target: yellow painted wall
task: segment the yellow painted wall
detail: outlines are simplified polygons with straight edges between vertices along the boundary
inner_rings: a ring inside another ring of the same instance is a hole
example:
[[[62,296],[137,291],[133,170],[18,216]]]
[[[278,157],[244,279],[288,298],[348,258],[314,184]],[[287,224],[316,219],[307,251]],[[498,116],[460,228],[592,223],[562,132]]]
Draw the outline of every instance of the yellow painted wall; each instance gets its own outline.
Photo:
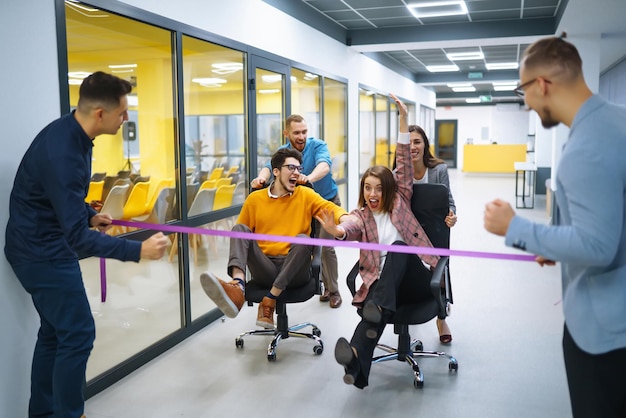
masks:
[[[480,145],[470,145],[466,144],[464,147],[463,172],[491,173],[514,173],[514,163],[526,161],[526,153],[527,149],[525,144],[502,144]]]

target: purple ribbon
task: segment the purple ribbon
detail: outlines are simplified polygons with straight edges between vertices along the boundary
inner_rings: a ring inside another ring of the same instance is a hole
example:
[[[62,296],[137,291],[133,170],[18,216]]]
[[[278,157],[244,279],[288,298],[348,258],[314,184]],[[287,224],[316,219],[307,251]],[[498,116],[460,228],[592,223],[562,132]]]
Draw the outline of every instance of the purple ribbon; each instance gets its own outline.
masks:
[[[293,244],[314,245],[354,248],[377,251],[383,251],[421,255],[453,256],[520,261],[535,261],[536,256],[525,254],[497,253],[476,251],[454,250],[443,248],[404,246],[362,242],[334,240],[317,238],[281,236],[264,234],[230,231],[165,224],[157,224],[133,221],[113,220],[111,224],[115,225],[173,233],[199,234],[225,237],[233,239],[262,240],[276,242],[287,242]],[[106,273],[104,267],[104,260],[101,258],[101,283],[103,295],[103,303],[106,296]]]

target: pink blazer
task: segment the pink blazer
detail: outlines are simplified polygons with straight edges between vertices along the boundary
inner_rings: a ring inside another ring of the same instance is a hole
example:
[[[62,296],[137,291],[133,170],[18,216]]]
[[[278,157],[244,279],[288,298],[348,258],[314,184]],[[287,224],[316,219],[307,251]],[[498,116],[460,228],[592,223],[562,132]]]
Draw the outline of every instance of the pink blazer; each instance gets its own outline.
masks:
[[[397,169],[395,173],[397,189],[394,205],[390,215],[393,225],[397,228],[406,244],[412,246],[432,247],[432,244],[421,226],[414,216],[411,210],[411,200],[413,188],[413,167],[411,163],[410,145],[397,143]],[[379,243],[376,223],[371,210],[366,206],[354,210],[350,213],[358,218],[357,222],[344,222],[339,225],[346,230],[346,240],[374,243]],[[352,304],[358,306],[362,305],[371,286],[380,277],[380,251],[360,250],[359,273],[363,280],[363,284],[357,292],[353,299]],[[421,259],[433,268],[437,265],[439,257],[432,255],[418,255]]]

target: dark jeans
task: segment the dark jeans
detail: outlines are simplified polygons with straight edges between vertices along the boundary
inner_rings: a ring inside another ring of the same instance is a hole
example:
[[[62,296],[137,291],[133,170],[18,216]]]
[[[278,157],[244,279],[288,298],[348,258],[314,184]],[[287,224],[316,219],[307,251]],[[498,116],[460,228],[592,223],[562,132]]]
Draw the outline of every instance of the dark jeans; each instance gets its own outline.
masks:
[[[86,365],[95,339],[95,325],[85,291],[78,260],[65,260],[63,261],[40,262],[13,266],[14,271],[23,286],[31,296],[35,307],[40,316],[41,322],[33,357],[31,376],[31,396],[29,404],[29,417],[57,417],[78,418],[84,413],[84,393]]]
[[[563,350],[573,416],[575,418],[626,418],[626,386],[623,381],[626,374],[626,347],[603,354],[597,355],[590,354],[580,349],[574,342],[565,324],[563,339]]]
[[[355,386],[362,388],[368,385],[368,381],[374,350],[384,330],[387,321],[395,312],[398,306],[417,303],[431,298],[430,281],[432,274],[429,269],[425,267],[417,255],[389,252],[379,279],[369,289],[366,302],[370,300],[383,309],[383,319],[378,326],[377,339],[371,339],[366,336],[367,330],[372,324],[362,319],[357,326],[350,343],[357,350],[360,367],[360,371],[355,381]],[[397,241],[393,245],[406,245],[405,243]]]
[[[287,256],[267,256],[261,250],[256,240],[233,239],[230,243],[230,251],[228,267],[228,273],[232,276],[232,267],[236,267],[245,272],[249,267],[253,281],[265,287],[275,287],[284,291],[287,287],[296,288],[306,285],[310,279],[309,274],[311,262],[312,246],[292,244]],[[231,230],[239,232],[251,232],[247,225],[237,224]],[[302,233],[299,237],[308,237]]]

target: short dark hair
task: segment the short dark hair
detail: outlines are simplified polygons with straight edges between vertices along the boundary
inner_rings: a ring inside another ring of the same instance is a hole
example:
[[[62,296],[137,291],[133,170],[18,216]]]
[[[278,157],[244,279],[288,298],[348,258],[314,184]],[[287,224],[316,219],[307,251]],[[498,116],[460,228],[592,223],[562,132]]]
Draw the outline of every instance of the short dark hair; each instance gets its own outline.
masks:
[[[294,158],[298,160],[301,165],[302,163],[302,154],[298,150],[291,148],[281,148],[276,151],[272,157],[271,162],[272,169],[276,168],[280,169],[283,165],[286,159],[290,157]]]
[[[132,87],[131,83],[116,76],[101,71],[97,71],[85,78],[80,86],[79,93],[78,109],[82,111],[87,111],[91,108],[98,107],[102,107],[106,109],[113,109],[120,105],[120,99],[132,91]]]
[[[522,58],[522,65],[526,68],[532,70],[536,68],[547,68],[561,70],[563,79],[571,81],[582,76],[582,60],[575,46],[563,38],[567,37],[564,31],[560,37],[550,37],[539,40],[529,46],[525,51]]]
[[[396,197],[397,185],[394,175],[390,169],[381,165],[377,165],[371,167],[366,170],[361,178],[358,203],[359,207],[365,207],[366,203],[364,195],[364,187],[365,179],[372,176],[380,179],[382,188],[382,200],[383,202],[382,211],[388,213],[392,211]]]
[[[298,114],[293,114],[286,118],[285,123],[285,129],[288,130],[291,128],[291,124],[292,122],[296,122],[300,123],[301,122],[305,122],[305,121],[304,117]]]

